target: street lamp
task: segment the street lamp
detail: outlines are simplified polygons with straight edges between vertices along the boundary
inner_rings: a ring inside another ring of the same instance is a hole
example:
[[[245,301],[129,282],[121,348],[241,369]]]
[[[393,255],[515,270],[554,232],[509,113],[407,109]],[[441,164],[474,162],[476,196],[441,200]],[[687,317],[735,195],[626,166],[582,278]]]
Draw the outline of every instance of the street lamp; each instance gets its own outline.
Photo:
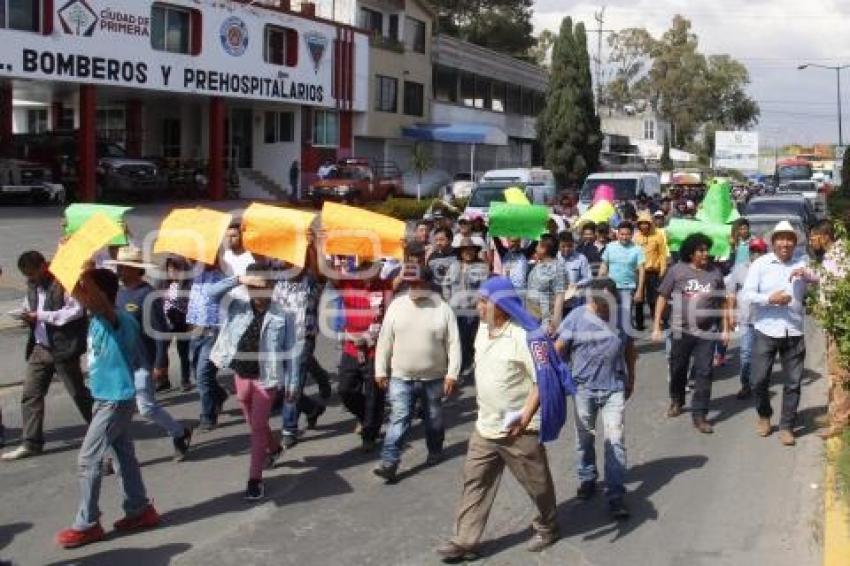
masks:
[[[850,64],[831,66],[812,63],[806,63],[798,66],[798,70],[804,70],[810,67],[832,70],[836,70],[837,90],[838,129],[839,146],[843,148],[842,123],[841,89],[841,83],[840,79],[842,69],[850,68]]]

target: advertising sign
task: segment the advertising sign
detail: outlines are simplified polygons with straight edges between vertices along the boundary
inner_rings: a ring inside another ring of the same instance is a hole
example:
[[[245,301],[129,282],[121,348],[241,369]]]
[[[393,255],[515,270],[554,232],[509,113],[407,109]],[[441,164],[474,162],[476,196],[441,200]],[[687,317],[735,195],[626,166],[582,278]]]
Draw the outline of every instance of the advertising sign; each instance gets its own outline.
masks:
[[[715,145],[714,164],[715,168],[734,169],[744,171],[759,171],[759,140],[757,132],[732,131],[716,131],[715,136]]]
[[[336,26],[310,19],[253,7],[205,0],[171,0],[168,4],[135,0],[57,0],[55,9],[53,31],[51,35],[2,29],[6,48],[0,54],[0,79],[6,77],[60,81],[294,103],[325,107],[337,106],[332,92],[334,69],[332,43],[337,37]],[[367,94],[368,40],[364,34],[354,33],[353,74],[355,78],[353,111],[365,111]],[[269,50],[287,50],[297,46],[300,53],[285,60],[295,62],[293,66],[270,63]],[[298,42],[281,42],[280,37],[297,34]]]

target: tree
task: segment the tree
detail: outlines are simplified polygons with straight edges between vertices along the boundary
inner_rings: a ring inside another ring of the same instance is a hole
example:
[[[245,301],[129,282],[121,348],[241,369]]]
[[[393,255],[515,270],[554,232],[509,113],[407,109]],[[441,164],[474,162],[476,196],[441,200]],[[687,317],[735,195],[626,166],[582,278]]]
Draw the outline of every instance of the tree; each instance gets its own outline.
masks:
[[[611,49],[610,61],[615,67],[614,79],[607,86],[604,98],[610,105],[621,106],[642,98],[647,99],[663,118],[671,122],[675,135],[671,145],[681,147],[696,147],[699,153],[710,155],[713,144],[713,131],[721,129],[749,129],[758,121],[759,105],[746,94],[746,87],[750,81],[749,74],[745,66],[727,55],[706,56],[699,51],[698,37],[691,30],[691,21],[677,14],[667,31],[658,39],[653,38],[647,31],[639,28],[631,28],[620,31],[609,38]]]
[[[662,170],[671,170],[674,165],[670,155],[670,151],[671,149],[669,136],[664,135],[664,139],[662,152],[660,158],[660,165]]]
[[[417,200],[421,200],[421,186],[423,173],[432,167],[432,159],[430,155],[422,144],[417,142],[413,148],[410,159],[411,167],[417,174]]]
[[[552,47],[557,36],[551,31],[547,29],[541,32],[535,39],[535,44],[529,51],[529,57],[532,62],[542,67],[549,67],[549,57]]]
[[[585,176],[597,169],[602,140],[599,119],[595,111],[586,33],[583,23],[579,23],[574,26],[571,17],[563,19],[559,34],[553,45],[550,79],[547,91],[545,107],[537,119],[538,139],[543,150],[545,166],[553,171],[561,185],[581,182]]]
[[[436,0],[431,3],[437,11],[440,31],[448,35],[525,60],[530,60],[531,50],[535,45],[531,20],[532,14],[533,0]]]

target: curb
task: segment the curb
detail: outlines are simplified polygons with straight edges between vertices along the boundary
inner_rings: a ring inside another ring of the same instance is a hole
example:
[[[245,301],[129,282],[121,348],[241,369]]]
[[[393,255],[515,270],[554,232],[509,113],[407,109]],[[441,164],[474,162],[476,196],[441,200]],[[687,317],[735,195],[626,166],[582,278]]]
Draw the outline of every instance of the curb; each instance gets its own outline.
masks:
[[[847,566],[850,555],[850,504],[840,495],[835,461],[843,445],[842,435],[827,440],[827,461],[825,485],[824,512],[825,516],[824,525],[824,539],[823,562],[824,566]]]

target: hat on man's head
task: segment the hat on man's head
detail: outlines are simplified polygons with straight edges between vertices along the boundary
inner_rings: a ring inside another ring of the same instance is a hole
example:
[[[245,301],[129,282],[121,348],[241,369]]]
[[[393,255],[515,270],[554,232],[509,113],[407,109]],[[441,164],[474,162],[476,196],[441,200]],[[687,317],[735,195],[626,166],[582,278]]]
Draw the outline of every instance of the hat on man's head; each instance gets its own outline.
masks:
[[[779,222],[773,230],[771,234],[771,240],[773,240],[780,234],[789,234],[793,236],[796,241],[797,239],[797,232],[789,221],[785,220]]]
[[[121,265],[144,270],[155,269],[156,265],[144,262],[143,254],[141,249],[131,246],[123,246],[118,249],[116,260],[110,260],[104,261],[104,265]]]
[[[481,250],[482,246],[479,239],[470,237],[462,237],[459,241],[455,247],[460,250],[466,248],[474,248],[477,252]]]

